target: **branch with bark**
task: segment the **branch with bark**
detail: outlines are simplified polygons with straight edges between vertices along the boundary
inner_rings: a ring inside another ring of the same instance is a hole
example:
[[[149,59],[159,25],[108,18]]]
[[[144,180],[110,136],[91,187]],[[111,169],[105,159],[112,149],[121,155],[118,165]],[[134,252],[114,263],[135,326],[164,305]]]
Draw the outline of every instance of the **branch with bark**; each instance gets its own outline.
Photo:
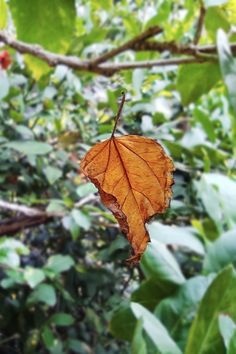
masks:
[[[64,65],[75,70],[91,72],[105,76],[111,76],[120,71],[139,68],[151,68],[159,66],[165,66],[198,63],[215,60],[216,59],[217,49],[215,45],[197,45],[202,29],[205,12],[204,8],[202,8],[199,19],[195,38],[193,44],[186,45],[178,44],[174,42],[160,42],[151,38],[161,33],[162,29],[157,26],[151,27],[139,35],[118,47],[107,52],[95,58],[83,60],[75,56],[63,55],[50,52],[35,44],[28,44],[13,38],[6,32],[0,30],[0,42],[4,43],[10,47],[23,54],[29,54],[42,60],[52,67],[59,65]],[[146,51],[162,53],[167,52],[175,56],[165,59],[149,60],[145,61],[123,62],[118,63],[109,61],[118,55],[128,50],[135,51]],[[236,43],[231,43],[231,50],[236,53]]]
[[[0,209],[12,212],[16,215],[7,219],[0,221],[0,236],[14,234],[29,228],[38,226],[42,224],[45,224],[51,221],[55,218],[62,218],[67,214],[64,212],[48,212],[44,210],[38,209],[15,203],[11,203],[4,201],[0,200]],[[93,195],[85,197],[80,200],[75,204],[75,208],[79,208],[88,203],[96,202],[99,198]]]

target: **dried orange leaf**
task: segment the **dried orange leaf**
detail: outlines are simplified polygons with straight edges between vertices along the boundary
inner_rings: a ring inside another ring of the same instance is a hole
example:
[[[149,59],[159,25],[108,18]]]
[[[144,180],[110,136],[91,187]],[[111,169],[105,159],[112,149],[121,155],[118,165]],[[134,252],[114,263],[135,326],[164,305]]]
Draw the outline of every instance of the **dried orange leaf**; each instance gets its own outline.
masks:
[[[95,184],[99,191],[102,201],[106,207],[110,209],[118,221],[123,232],[126,236],[132,247],[134,254],[130,259],[131,263],[139,261],[150,239],[145,224],[152,216],[159,213],[163,213],[168,206],[172,194],[171,189],[173,182],[172,172],[174,169],[173,161],[166,155],[162,146],[152,139],[134,135],[128,135],[119,137],[115,137],[113,132],[111,138],[95,145],[89,151],[85,156],[81,163],[81,168],[85,175]]]

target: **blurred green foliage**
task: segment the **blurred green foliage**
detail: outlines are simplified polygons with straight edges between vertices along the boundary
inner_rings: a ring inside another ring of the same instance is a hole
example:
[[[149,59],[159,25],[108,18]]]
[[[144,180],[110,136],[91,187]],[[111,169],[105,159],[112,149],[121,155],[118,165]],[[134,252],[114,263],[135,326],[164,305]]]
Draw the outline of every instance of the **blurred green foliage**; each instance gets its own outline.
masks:
[[[182,0],[146,1],[140,0],[104,1],[34,1],[31,6],[28,1],[0,0],[0,27],[16,33],[18,39],[43,46],[48,50],[89,59],[121,44],[153,25],[161,26],[163,31],[158,37],[159,42],[170,41],[181,44],[191,44],[195,36],[200,6],[204,6],[206,10],[200,44],[218,44],[218,54],[211,62],[123,71],[108,78],[85,72],[76,72],[64,66],[57,66],[55,71],[38,59],[28,56],[24,57],[9,48],[13,62],[9,70],[0,70],[0,200],[45,210],[59,215],[35,227],[3,235],[0,240],[0,354],[30,353],[45,354],[89,353],[104,354],[122,353],[143,354],[234,354],[236,345],[236,207],[236,165],[235,60],[230,50],[230,43],[236,39],[232,30],[235,23],[234,1],[206,0],[202,1]],[[127,100],[118,134],[140,134],[160,141],[174,161],[176,168],[173,200],[167,212],[153,220],[148,226],[152,240],[139,266],[130,268],[124,263],[129,254],[129,247],[112,216],[101,204],[94,186],[80,173],[79,162],[91,145],[110,135],[121,89],[127,91]],[[117,62],[168,58],[170,53],[128,51],[116,57]],[[23,219],[21,213],[1,208],[0,228]]]

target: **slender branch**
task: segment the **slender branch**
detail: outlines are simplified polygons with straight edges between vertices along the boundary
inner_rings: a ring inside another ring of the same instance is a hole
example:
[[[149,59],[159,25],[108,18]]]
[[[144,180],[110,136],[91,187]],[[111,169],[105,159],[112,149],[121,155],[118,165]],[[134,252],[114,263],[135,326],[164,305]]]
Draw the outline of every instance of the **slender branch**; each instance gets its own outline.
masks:
[[[0,221],[0,236],[8,235],[10,234],[14,234],[25,229],[38,226],[42,224],[45,224],[51,221],[55,218],[61,218],[65,216],[67,212],[47,212],[44,210],[33,208],[27,206],[14,203],[10,203],[2,200],[0,200],[0,209],[7,210],[18,213],[17,215],[11,218]],[[78,208],[86,204],[91,202],[92,200],[96,200],[99,198],[95,196],[88,196],[83,198],[73,206],[76,208]],[[19,216],[18,214],[23,214]]]
[[[126,93],[122,92],[122,97],[120,105],[118,111],[117,115],[116,115],[114,127],[111,135],[111,137],[112,139],[115,133],[118,122],[120,118],[121,114],[125,101],[125,94]]]
[[[125,51],[133,48],[136,44],[141,43],[145,41],[149,38],[154,36],[162,32],[161,28],[157,26],[154,26],[149,28],[145,31],[139,35],[128,41],[122,45],[100,56],[92,61],[91,65],[97,65],[107,61],[107,60],[112,58]]]
[[[38,209],[34,208],[30,208],[24,205],[22,205],[11,203],[4,201],[0,200],[0,209],[9,210],[19,212],[26,215],[31,216],[36,216],[41,215],[46,213]]]
[[[88,71],[97,73],[101,73],[102,75],[106,75],[105,69],[100,72],[98,67],[91,68],[89,65],[89,61],[84,61],[74,56],[67,56],[53,53],[46,50],[41,47],[41,46],[33,44],[29,44],[10,38],[8,34],[4,31],[0,31],[0,42],[2,42],[14,49],[23,54],[30,54],[41,59],[46,62],[49,66],[54,67],[58,65],[64,65],[77,70]]]
[[[203,54],[217,54],[217,49],[215,45],[210,45],[198,46],[196,45],[182,46],[172,42],[163,43],[152,41],[137,41],[137,38],[142,38],[141,35],[132,40],[112,51],[94,60],[81,60],[74,56],[69,56],[57,54],[45,50],[41,47],[33,44],[29,44],[10,38],[4,31],[0,31],[0,41],[23,54],[30,54],[46,62],[50,66],[54,67],[58,65],[64,65],[73,69],[95,73],[106,76],[111,76],[119,71],[140,68],[150,68],[160,66],[167,66],[197,63],[213,60],[215,58],[200,56]],[[155,51],[160,52],[169,51],[173,54],[180,55],[184,54],[190,57],[178,57],[148,61],[140,61],[116,63],[112,62],[102,63],[94,65],[95,61],[106,60],[125,50],[130,49],[137,51],[140,50]],[[231,51],[236,54],[236,43],[231,43]],[[134,46],[131,48],[127,47],[130,42]],[[148,35],[151,36],[151,29]],[[109,56],[104,59],[105,55]],[[143,33],[147,36],[147,32]]]
[[[152,60],[146,61],[130,62],[116,63],[118,64],[111,63],[103,64],[100,66],[105,68],[109,71],[113,68],[114,72],[125,70],[140,68],[149,68],[161,66],[168,66],[186,64],[190,64],[199,62],[200,63],[207,61],[215,60],[215,58],[210,57],[204,57],[198,56],[200,57],[192,57],[174,58],[168,59]]]
[[[193,42],[196,45],[199,41],[201,36],[204,23],[205,13],[206,15],[206,10],[202,3],[201,2],[200,11],[200,12],[196,28],[196,31],[195,36]]]
[[[83,198],[77,202],[74,206],[75,208],[79,208],[86,204],[93,202],[95,202],[99,201],[99,197],[95,195],[91,194],[93,195],[89,195]]]
[[[28,228],[35,227],[40,225],[45,224],[53,220],[53,217],[45,213],[44,215],[26,216],[16,217],[5,220],[0,222],[0,236],[4,236],[14,234]]]
[[[24,205],[20,205],[15,203],[11,203],[4,201],[0,200],[0,209],[13,211],[26,215],[30,217],[37,216],[45,216],[49,217],[58,216],[64,216],[64,213],[58,212],[52,212],[46,213],[48,212],[39,209],[28,207]]]

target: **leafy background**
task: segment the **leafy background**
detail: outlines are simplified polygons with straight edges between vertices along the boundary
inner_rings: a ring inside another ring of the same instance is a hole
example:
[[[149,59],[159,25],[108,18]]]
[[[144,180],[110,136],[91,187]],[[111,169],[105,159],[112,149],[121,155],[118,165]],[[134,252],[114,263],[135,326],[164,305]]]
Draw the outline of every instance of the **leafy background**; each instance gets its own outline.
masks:
[[[46,210],[57,215],[35,226],[2,235],[0,241],[0,353],[78,353],[187,354],[236,353],[236,277],[235,273],[236,257],[236,115],[235,98],[236,64],[229,47],[235,41],[236,7],[235,1],[212,0],[198,1],[185,0],[144,1],[140,0],[104,1],[90,1],[35,0],[31,6],[27,0],[0,0],[0,29],[6,29],[19,40],[40,45],[50,51],[88,59],[122,44],[154,24],[164,29],[157,39],[182,44],[192,43],[195,38],[200,9],[205,8],[200,44],[216,44],[218,52],[206,62],[122,71],[109,78],[87,72],[79,72],[60,65],[53,69],[37,58],[27,55],[23,56],[8,47],[12,57],[12,64],[8,71],[0,70],[0,200]],[[174,160],[176,168],[173,200],[168,211],[151,222],[148,227],[152,240],[139,266],[130,269],[124,262],[129,254],[129,246],[121,234],[114,218],[101,204],[95,189],[80,172],[79,162],[91,145],[109,136],[112,129],[119,96],[122,90],[127,91],[127,101],[118,131],[122,134],[138,134],[159,140]],[[115,61],[132,60],[147,60],[170,57],[168,50],[161,54],[154,52],[124,52]],[[27,216],[1,208],[0,228],[23,219],[27,224]]]

